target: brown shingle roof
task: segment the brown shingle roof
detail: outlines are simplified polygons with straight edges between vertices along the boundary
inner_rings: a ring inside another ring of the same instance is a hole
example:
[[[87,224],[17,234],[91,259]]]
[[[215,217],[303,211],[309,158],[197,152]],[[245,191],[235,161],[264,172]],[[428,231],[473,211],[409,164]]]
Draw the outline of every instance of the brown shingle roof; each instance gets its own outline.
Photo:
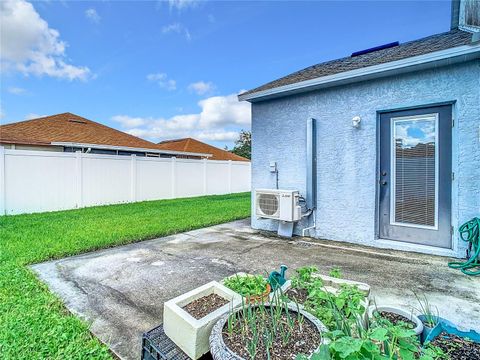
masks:
[[[0,142],[7,143],[37,145],[48,145],[54,142],[67,142],[89,144],[106,145],[139,148],[154,149],[158,149],[156,144],[79,116],[71,113],[64,113],[55,115],[24,121],[3,125],[0,126]]]
[[[353,57],[347,57],[314,65],[263,85],[243,93],[240,96],[254,93],[317,78],[321,77],[381,64],[404,59],[433,52],[470,44],[472,40],[472,34],[458,29],[455,29],[451,31],[434,35],[417,40],[404,43],[397,46]]]
[[[250,160],[232,153],[202,142],[192,138],[184,138],[182,139],[170,140],[161,142],[157,145],[157,149],[178,151],[193,152],[205,153],[212,154],[212,157],[209,157],[210,160],[221,160],[244,161],[250,161]]]

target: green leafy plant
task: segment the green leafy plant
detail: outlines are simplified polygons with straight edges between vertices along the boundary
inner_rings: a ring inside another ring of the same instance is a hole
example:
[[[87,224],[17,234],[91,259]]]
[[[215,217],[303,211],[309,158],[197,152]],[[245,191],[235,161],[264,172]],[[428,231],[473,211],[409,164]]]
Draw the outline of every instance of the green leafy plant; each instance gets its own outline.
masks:
[[[365,307],[364,303],[365,297],[364,293],[359,290],[358,287],[349,285],[342,285],[336,294],[329,293],[325,288],[313,285],[309,290],[308,297],[304,305],[306,310],[310,312],[318,318],[329,328],[341,329],[346,326],[350,326],[356,322],[357,318],[361,316],[365,311]],[[345,321],[349,324],[344,325]]]
[[[329,276],[335,278],[339,278],[339,279],[343,277],[341,270],[339,267],[335,267],[331,269],[329,273]]]
[[[422,360],[430,360],[445,359],[449,359],[449,356],[439,347],[433,345],[429,343],[428,343],[423,347],[422,356]]]
[[[244,275],[242,276],[237,274],[224,280],[224,285],[234,291],[245,297],[261,295],[266,291],[268,281],[263,276],[259,275]]]
[[[318,318],[329,328],[339,329],[346,328],[350,328],[352,324],[356,322],[357,318],[365,312],[364,300],[366,295],[355,286],[347,285],[348,284],[341,285],[337,293],[333,294],[325,289],[322,279],[313,275],[319,270],[314,266],[305,266],[295,270],[295,274],[292,278],[292,287],[296,289],[302,289],[307,290],[308,294],[307,299],[304,304],[306,310]],[[339,276],[339,269],[331,269],[338,270],[335,275]]]
[[[388,321],[377,327],[372,327],[367,330],[364,329],[355,337],[347,335],[342,331],[337,330],[326,334],[330,339],[329,343],[322,346],[311,358],[313,360],[364,360],[370,359],[381,360],[438,360],[447,358],[441,349],[437,347],[430,346],[424,349],[421,348],[418,338],[413,330],[405,328],[403,324],[394,325]],[[295,359],[300,360],[307,360],[308,358],[304,355],[300,355]]]
[[[439,347],[429,346],[422,349],[416,334],[412,329],[411,324],[402,323],[392,324],[389,320],[382,317],[377,313],[368,323],[364,323],[363,317],[365,310],[365,294],[355,286],[344,284],[334,294],[326,290],[321,281],[313,275],[317,270],[313,267],[305,267],[298,270],[292,285],[308,290],[308,297],[304,304],[305,309],[321,320],[331,331],[324,335],[328,338],[329,342],[321,346],[319,350],[311,356],[311,360],[415,360],[436,360],[448,358]],[[305,360],[309,358],[304,355],[298,355],[296,360]]]
[[[320,278],[314,279],[312,275],[317,272],[318,272],[318,268],[314,266],[305,266],[307,267],[302,267],[295,270],[295,275],[291,278],[292,287],[300,289],[307,289],[311,287],[316,280],[321,282]]]

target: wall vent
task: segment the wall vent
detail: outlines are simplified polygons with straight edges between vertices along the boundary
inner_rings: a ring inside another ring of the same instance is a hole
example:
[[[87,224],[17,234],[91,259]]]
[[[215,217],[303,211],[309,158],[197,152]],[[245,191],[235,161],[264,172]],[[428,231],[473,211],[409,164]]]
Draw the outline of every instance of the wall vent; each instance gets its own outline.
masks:
[[[83,120],[77,119],[68,119],[67,121],[75,123],[87,124],[87,122]]]

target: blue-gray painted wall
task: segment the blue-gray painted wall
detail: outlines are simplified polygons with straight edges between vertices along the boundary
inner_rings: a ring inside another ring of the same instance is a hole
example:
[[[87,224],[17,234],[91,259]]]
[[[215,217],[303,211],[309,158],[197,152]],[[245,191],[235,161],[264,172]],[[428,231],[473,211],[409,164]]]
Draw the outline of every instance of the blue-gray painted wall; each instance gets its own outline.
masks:
[[[269,162],[277,161],[279,173],[279,189],[297,189],[305,195],[306,177],[306,120],[310,117],[317,119],[317,219],[315,236],[319,238],[360,243],[376,246],[377,234],[376,195],[377,191],[377,116],[379,111],[448,102],[453,102],[455,125],[453,132],[453,167],[455,174],[453,185],[452,211],[453,215],[452,224],[458,230],[458,225],[480,213],[480,60],[474,60],[467,63],[336,87],[259,102],[252,103],[252,190],[260,188],[275,188],[275,175],[269,172]],[[253,228],[276,231],[278,225],[274,220],[257,219],[253,214],[252,223]],[[465,256],[465,244],[461,241],[454,240],[452,253],[456,256]],[[352,127],[352,118],[357,115],[362,118],[361,126],[358,130]],[[295,232],[299,233],[304,224],[297,225]]]

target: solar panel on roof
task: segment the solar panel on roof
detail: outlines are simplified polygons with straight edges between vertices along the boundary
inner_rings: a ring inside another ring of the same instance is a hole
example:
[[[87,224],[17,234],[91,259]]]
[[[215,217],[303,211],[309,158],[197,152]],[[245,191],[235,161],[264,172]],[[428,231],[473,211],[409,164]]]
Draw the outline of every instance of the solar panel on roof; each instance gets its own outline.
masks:
[[[393,42],[378,46],[355,52],[354,51],[351,55],[351,57],[354,57],[365,54],[381,50],[394,47],[399,45],[399,43],[400,42],[397,41]]]

